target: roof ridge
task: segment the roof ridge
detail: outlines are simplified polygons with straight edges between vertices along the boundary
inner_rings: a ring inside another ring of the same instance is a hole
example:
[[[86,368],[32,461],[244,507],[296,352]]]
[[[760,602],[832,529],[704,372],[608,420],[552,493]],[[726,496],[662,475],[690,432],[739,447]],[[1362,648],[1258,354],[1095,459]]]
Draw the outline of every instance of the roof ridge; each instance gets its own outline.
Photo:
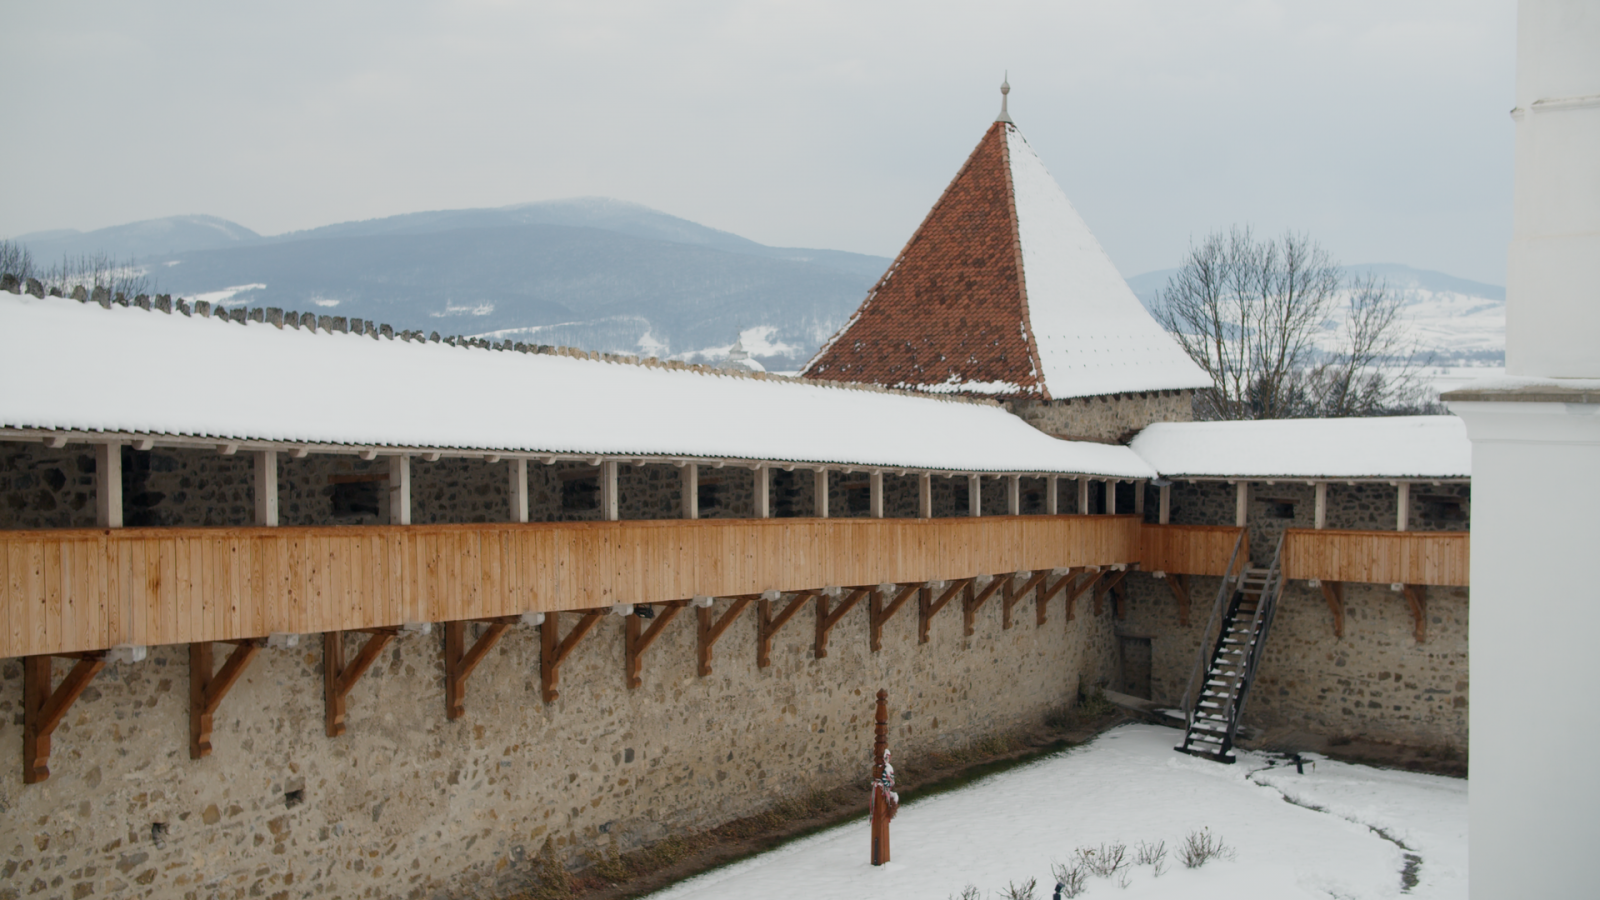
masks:
[[[114,306],[217,320],[247,325],[252,322],[325,334],[338,333],[414,343],[438,343],[460,348],[560,356],[616,364],[687,371],[710,376],[723,376],[827,388],[893,394],[927,400],[994,406],[1002,405],[995,400],[951,394],[934,394],[867,382],[829,381],[739,369],[727,369],[669,359],[586,350],[569,346],[532,344],[507,340],[497,342],[479,337],[461,335],[441,336],[437,330],[425,335],[419,330],[398,330],[388,324],[360,318],[285,311],[278,307],[228,307],[196,299],[192,305],[184,298],[165,294],[151,295],[140,294],[130,300],[121,292],[114,293],[101,285],[90,291],[80,284],[65,296],[58,287],[46,291],[41,283],[31,278],[24,283],[8,273],[0,275],[0,292],[75,300],[86,305],[92,303],[108,311]]]

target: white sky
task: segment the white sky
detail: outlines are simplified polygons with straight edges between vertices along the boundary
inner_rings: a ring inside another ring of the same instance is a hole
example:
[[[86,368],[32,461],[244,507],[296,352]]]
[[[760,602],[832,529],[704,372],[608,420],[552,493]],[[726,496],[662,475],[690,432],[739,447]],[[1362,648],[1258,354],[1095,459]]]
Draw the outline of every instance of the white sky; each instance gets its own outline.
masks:
[[[1306,230],[1346,262],[1400,262],[1502,284],[1510,221],[1514,0],[1279,2],[1260,0],[960,3],[763,0],[757,2],[153,3],[6,1],[0,82],[9,87],[0,234],[103,226],[178,213],[214,213],[266,234],[397,213],[597,194],[631,200],[773,245],[826,247],[892,255],[906,240],[996,114],[1001,71],[1011,71],[1013,116],[1126,276],[1177,265],[1190,237],[1235,223]]]

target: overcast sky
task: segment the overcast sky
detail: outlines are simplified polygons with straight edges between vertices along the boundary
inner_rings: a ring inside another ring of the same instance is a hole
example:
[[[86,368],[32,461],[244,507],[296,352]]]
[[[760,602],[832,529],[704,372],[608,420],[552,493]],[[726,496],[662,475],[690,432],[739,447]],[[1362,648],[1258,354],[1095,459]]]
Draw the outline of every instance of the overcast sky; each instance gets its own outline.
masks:
[[[791,2],[107,3],[6,1],[0,79],[8,88],[0,235],[63,227],[87,229],[185,212],[221,215],[265,234],[426,209],[492,206],[589,194],[631,200],[766,243],[895,254],[998,112],[1000,76],[1010,69],[1012,115],[1126,276],[1177,265],[1191,237],[1235,223],[1308,232],[1346,262],[1397,262],[1502,284],[1510,214],[1515,3],[1511,0],[1281,2],[1232,0],[971,3],[798,0]]]

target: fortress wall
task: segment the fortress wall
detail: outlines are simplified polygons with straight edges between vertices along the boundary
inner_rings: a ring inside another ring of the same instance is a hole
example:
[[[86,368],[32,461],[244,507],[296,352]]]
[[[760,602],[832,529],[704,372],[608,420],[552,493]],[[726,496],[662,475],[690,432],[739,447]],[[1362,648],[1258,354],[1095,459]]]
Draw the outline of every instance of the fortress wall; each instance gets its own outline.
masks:
[[[1469,720],[1468,665],[1469,592],[1464,588],[1427,587],[1426,641],[1415,642],[1413,621],[1406,601],[1386,585],[1344,584],[1345,628],[1342,639],[1333,634],[1333,617],[1320,590],[1292,581],[1282,596],[1243,724],[1262,729],[1292,728],[1328,737],[1350,736],[1423,747],[1447,747],[1466,753]],[[1149,638],[1151,647],[1151,699],[1176,706],[1180,704],[1193,672],[1200,641],[1215,602],[1219,578],[1190,578],[1191,625],[1181,626],[1177,603],[1167,583],[1146,573],[1129,574],[1126,619],[1116,624],[1118,634]]]
[[[188,664],[182,646],[156,647],[144,662],[110,664],[55,732],[50,779],[32,786],[21,782],[21,660],[0,660],[0,747],[12,748],[11,764],[0,767],[0,898],[169,897],[418,897],[500,894],[522,885],[547,838],[569,862],[614,845],[622,849],[755,813],[786,797],[863,780],[868,771],[873,693],[889,690],[894,758],[901,764],[1030,724],[1112,676],[1115,653],[1109,614],[1063,622],[1062,603],[1053,601],[1047,626],[1035,628],[1030,601],[1020,605],[1017,626],[1003,632],[998,595],[980,611],[973,639],[962,638],[959,601],[938,613],[929,645],[918,645],[915,600],[886,625],[882,652],[869,653],[866,601],[834,627],[826,659],[812,659],[814,609],[803,609],[775,640],[772,667],[757,670],[754,605],[720,639],[710,677],[697,678],[694,610],[673,619],[644,659],[642,688],[624,688],[623,619],[608,615],[562,666],[560,699],[545,705],[539,690],[539,641],[535,629],[513,628],[470,678],[464,719],[449,723],[444,716],[439,632],[400,636],[350,694],[347,734],[329,739],[324,733],[320,639],[307,635],[297,649],[261,651],[216,714],[212,756],[195,762],[187,757]]]
[[[1058,437],[1119,443],[1125,443],[1146,426],[1156,422],[1192,421],[1192,390],[1167,390],[1044,401],[1034,400],[1012,400],[1007,403],[1012,412],[1039,430]]]

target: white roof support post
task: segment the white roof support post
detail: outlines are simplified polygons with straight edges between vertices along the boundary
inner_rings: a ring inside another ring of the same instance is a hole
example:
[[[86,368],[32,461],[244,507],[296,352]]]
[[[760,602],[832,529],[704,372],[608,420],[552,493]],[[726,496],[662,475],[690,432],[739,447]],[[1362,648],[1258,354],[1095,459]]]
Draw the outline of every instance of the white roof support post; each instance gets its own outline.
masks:
[[[1135,490],[1134,503],[1134,513],[1142,518],[1145,511],[1145,498],[1147,481],[1143,479],[1138,479],[1133,482]]]
[[[687,519],[697,519],[699,514],[698,505],[698,464],[690,462],[683,465],[680,471],[682,506],[682,518]]]
[[[968,501],[970,517],[981,517],[981,476],[976,474],[968,475]]]
[[[1085,515],[1089,514],[1089,479],[1080,476],[1076,479],[1077,485],[1077,490],[1076,513],[1080,515]]]
[[[100,528],[123,528],[123,507],[120,442],[95,443],[96,526]]]
[[[1118,481],[1115,479],[1105,479],[1104,484],[1103,505],[1102,514],[1107,515],[1114,515],[1116,510],[1116,489]]]
[[[1408,530],[1409,520],[1410,494],[1410,481],[1400,481],[1397,486],[1397,531],[1404,532]]]
[[[529,515],[527,470],[527,460],[522,458],[509,460],[509,482],[508,491],[511,521],[519,523],[528,523]]]
[[[1236,527],[1245,527],[1247,523],[1249,496],[1249,482],[1241,480],[1236,483]]]
[[[397,525],[408,525],[412,523],[410,458],[406,454],[388,457],[389,523]]]
[[[932,475],[928,473],[921,473],[918,477],[918,514],[921,519],[932,519],[932,500],[931,481]]]
[[[829,518],[829,477],[827,468],[818,468],[813,472],[814,516],[818,518]]]
[[[1314,528],[1320,530],[1326,528],[1327,510],[1328,482],[1319,481],[1315,483]]]
[[[754,494],[755,516],[762,519],[771,517],[769,468],[765,465],[757,465],[754,470]]]
[[[1160,486],[1159,491],[1158,524],[1170,524],[1171,496],[1171,483]]]
[[[618,463],[614,460],[605,460],[601,462],[600,481],[600,494],[602,518],[606,521],[617,521],[619,517],[618,482]]]
[[[264,450],[253,453],[253,481],[255,508],[255,525],[265,527],[275,527],[279,525],[279,504],[277,454],[276,450]]]
[[[1048,515],[1059,515],[1059,475],[1047,475],[1046,480],[1046,511]]]
[[[872,518],[884,518],[883,492],[883,474],[881,470],[873,470],[869,475],[870,509]]]
[[[1015,516],[1020,515],[1020,475],[1007,475],[1007,505],[1008,515]]]

